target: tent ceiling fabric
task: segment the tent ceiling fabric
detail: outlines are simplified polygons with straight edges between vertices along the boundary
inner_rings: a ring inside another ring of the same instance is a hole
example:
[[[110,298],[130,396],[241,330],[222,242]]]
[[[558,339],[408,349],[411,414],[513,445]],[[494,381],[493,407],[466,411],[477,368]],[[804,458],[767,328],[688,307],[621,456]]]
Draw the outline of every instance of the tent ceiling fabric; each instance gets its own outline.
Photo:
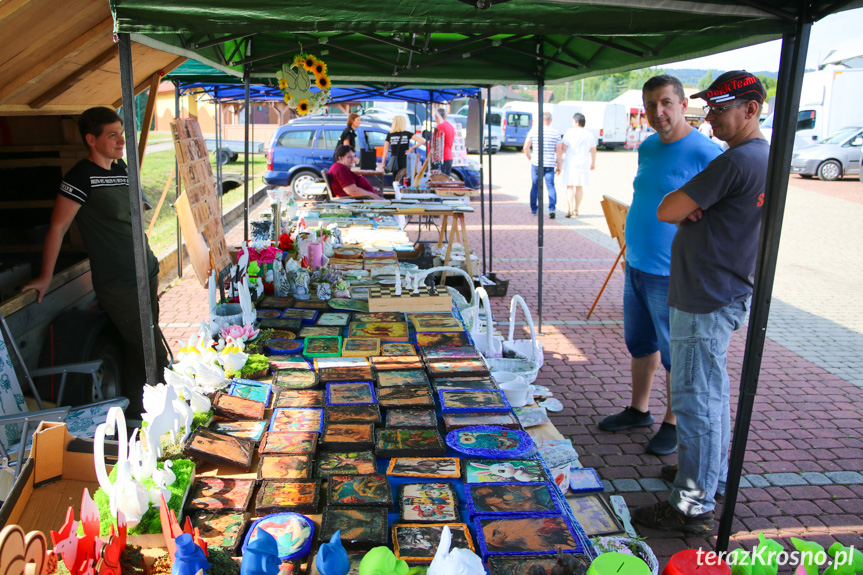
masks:
[[[332,80],[413,83],[446,81],[461,85],[535,83],[540,75],[549,83],[672,62],[767,41],[793,31],[796,3],[789,0],[693,1],[667,0],[590,0],[586,2],[511,0],[480,10],[457,0],[422,2],[418,0],[333,0],[262,2],[255,0],[185,0],[181,3],[153,2],[149,0],[111,0],[116,32],[130,32],[134,41],[195,59],[240,76],[247,65],[255,78],[272,78],[283,62],[304,51],[320,55],[328,63]],[[863,5],[863,0],[838,1],[842,9]]]

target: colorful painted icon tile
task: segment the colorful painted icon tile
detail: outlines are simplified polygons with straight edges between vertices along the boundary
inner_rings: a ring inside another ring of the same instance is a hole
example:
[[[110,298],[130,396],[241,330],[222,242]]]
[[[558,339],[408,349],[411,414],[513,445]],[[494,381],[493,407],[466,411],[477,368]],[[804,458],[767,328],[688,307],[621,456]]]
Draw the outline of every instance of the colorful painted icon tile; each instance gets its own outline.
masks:
[[[341,327],[347,326],[351,320],[351,314],[348,312],[327,312],[321,314],[316,323],[316,326]]]
[[[289,355],[298,354],[302,352],[304,348],[303,342],[295,339],[269,339],[266,344],[266,349],[269,354],[277,356],[282,355]]]
[[[509,412],[511,409],[502,391],[480,390],[442,390],[438,392],[442,413],[459,412],[473,412],[494,411]]]
[[[546,409],[539,406],[532,405],[530,406],[526,406],[513,408],[514,413],[524,428],[532,427],[550,422]]]
[[[487,367],[481,359],[452,359],[446,360],[433,361],[426,364],[430,378],[449,377],[488,376],[489,372]]]
[[[314,359],[315,368],[319,371],[325,368],[352,367],[365,367],[369,365],[369,360],[366,358],[353,358],[334,357],[330,358],[318,358]]]
[[[257,537],[259,528],[267,531],[277,542],[279,560],[283,562],[292,559],[305,557],[309,553],[313,541],[314,525],[310,519],[301,514],[290,512],[279,513],[267,515],[254,521],[251,525],[245,537],[241,550],[241,554],[245,555],[246,549]]]
[[[391,506],[393,502],[389,482],[386,475],[380,474],[369,474],[365,475],[330,475],[327,480],[327,505]]]
[[[320,432],[323,426],[322,414],[324,410],[315,408],[278,408],[273,410],[273,414],[270,422],[269,431],[278,432]]]
[[[349,337],[361,337],[374,338],[378,339],[382,342],[407,342],[409,339],[409,331],[408,324],[404,322],[352,322],[349,327]]]
[[[414,407],[434,407],[434,400],[431,395],[429,387],[417,386],[409,386],[407,387],[397,387],[379,388],[377,395],[378,402],[382,407],[391,408]]]
[[[248,471],[251,467],[252,458],[254,453],[254,441],[243,439],[227,434],[215,432],[207,428],[198,428],[187,441],[183,449],[183,454],[205,462],[234,467]]]
[[[364,404],[374,404],[376,401],[372,383],[370,382],[350,382],[348,383],[328,383],[326,391],[327,405]]]
[[[544,569],[546,573],[550,573],[557,564],[557,557],[554,555],[493,555],[488,558],[488,566],[490,575],[523,575],[529,572],[532,566],[537,565]],[[574,557],[577,566],[586,571],[593,560],[585,554],[568,554]]]
[[[303,325],[313,325],[318,316],[319,312],[313,309],[305,309],[289,308],[284,310],[281,316],[282,318],[295,319],[299,319]]]
[[[409,316],[409,320],[413,323],[414,329],[418,332],[459,332],[464,330],[464,326],[451,314],[441,314],[440,317],[427,317],[429,316],[417,317]]]
[[[272,396],[272,385],[268,383],[244,379],[234,379],[228,390],[229,395],[235,396],[262,402],[265,406],[269,404],[270,397]]]
[[[197,510],[220,511],[245,511],[251,498],[255,485],[255,479],[238,479],[215,477],[200,477],[196,479],[194,487],[189,497],[188,509]]]
[[[459,429],[446,434],[446,444],[451,448],[466,455],[490,458],[520,458],[532,453],[537,447],[527,432],[495,426],[476,426]]]
[[[436,478],[440,479],[447,478],[460,478],[460,459],[453,457],[420,457],[416,458],[406,457],[396,457],[391,459],[387,471],[387,475],[399,477],[417,477]]]
[[[415,369],[424,370],[425,366],[420,357],[415,356],[381,356],[369,358],[377,374],[386,371],[394,371],[411,370]]]
[[[271,318],[263,319],[259,322],[258,327],[263,330],[265,329],[284,330],[295,332],[298,332],[302,325],[301,320],[292,318]]]
[[[410,343],[385,343],[381,345],[381,355],[387,357],[416,356],[417,351],[414,345]]]
[[[483,483],[511,483],[548,481],[539,460],[497,460],[485,459],[483,460],[470,460],[463,462],[464,474],[464,480],[466,484]]]
[[[467,525],[463,523],[449,523],[441,525],[432,525],[403,523],[394,525],[391,528],[394,551],[396,558],[414,563],[429,563],[434,559],[435,553],[440,543],[441,535],[444,527],[449,526],[452,538],[452,548],[476,550]]]
[[[472,346],[465,332],[429,332],[427,333],[418,333],[416,337],[417,344],[421,349],[424,347],[447,347],[468,346]]]
[[[323,336],[319,337],[307,337],[304,343],[305,347],[303,353],[306,357],[338,357],[341,353],[342,338],[339,336]]]
[[[575,494],[600,492],[604,491],[604,487],[595,469],[593,468],[579,468],[570,470],[570,490]]]
[[[272,319],[281,317],[281,311],[274,309],[256,309],[256,316],[258,320],[268,319]]]
[[[538,517],[496,517],[478,516],[475,520],[479,548],[483,556],[494,554],[556,554],[559,549],[565,552],[581,552],[583,549],[574,536],[566,519],[562,516]]]
[[[358,337],[348,337],[343,341],[342,354],[345,357],[368,357],[380,355],[380,340],[376,338]]]
[[[373,379],[372,368],[368,365],[359,366],[327,367],[319,369],[319,375],[321,383],[361,381],[370,381]]]
[[[374,424],[370,423],[340,423],[338,424],[328,424],[321,435],[320,440],[321,447],[335,451],[356,451],[370,449],[374,446]]]
[[[471,517],[482,514],[531,515],[535,516],[546,515],[559,515],[561,511],[551,490],[551,484],[543,482],[537,483],[526,483],[492,483],[470,484],[465,487],[466,507]]]
[[[369,423],[378,424],[381,420],[381,416],[380,411],[377,405],[332,405],[325,408],[325,421],[327,424],[340,423]]]
[[[266,455],[261,457],[258,470],[258,480],[272,479],[279,480],[310,480],[313,476],[312,458],[311,454],[293,454],[289,455]]]
[[[321,452],[316,455],[317,472],[319,476],[327,476],[335,474],[344,475],[361,475],[375,473],[376,469],[375,454],[371,451],[362,451],[360,452]]]
[[[432,410],[398,409],[389,409],[386,413],[386,427],[391,428],[406,428],[410,427],[417,428],[437,428],[437,418],[436,413]]]
[[[294,301],[294,297],[265,296],[257,305],[261,308],[283,310],[293,305]]]
[[[305,326],[299,331],[299,338],[330,336],[338,336],[342,334],[343,328],[336,326],[322,326],[317,325],[313,326]]]
[[[383,507],[348,507],[326,506],[323,513],[321,529],[318,536],[320,541],[328,542],[336,530],[340,530],[340,536],[344,547],[352,549],[367,549],[387,544],[387,509]]]
[[[309,371],[313,368],[303,356],[281,356],[267,355],[267,359],[270,366],[270,370],[275,373],[281,370],[300,370]]]
[[[330,309],[336,310],[366,313],[369,311],[368,302],[359,300],[354,300],[343,298],[332,298],[327,302]]]
[[[236,555],[249,522],[249,514],[241,512],[216,512],[204,511],[197,514],[193,522],[193,527],[197,529],[202,540],[210,547],[220,547],[224,549],[232,556]]]
[[[624,528],[616,515],[603,496],[599,493],[592,494],[566,498],[566,500],[576,520],[589,537],[609,535],[619,532]]]
[[[228,421],[214,422],[210,425],[210,429],[218,433],[230,435],[242,439],[252,441],[256,443],[260,441],[269,423],[265,420],[256,420],[254,421]]]
[[[295,301],[293,307],[297,309],[314,309],[320,311],[324,311],[329,309],[327,300],[325,301],[314,299],[308,300],[299,300]]]
[[[488,425],[504,427],[517,430],[521,429],[521,425],[512,412],[469,412],[465,413],[448,413],[441,416],[447,433],[456,429],[475,426]]]
[[[267,432],[262,439],[259,450],[262,455],[277,454],[291,454],[314,453],[317,443],[318,433],[310,432]]]
[[[256,514],[261,515],[283,511],[293,511],[299,513],[313,514],[317,512],[321,485],[317,482],[297,482],[277,480],[264,480],[257,494],[255,505]]]
[[[280,388],[291,389],[310,389],[318,386],[318,377],[315,372],[307,369],[283,369],[275,372],[273,378],[273,385]]]
[[[377,384],[381,387],[420,385],[429,386],[429,381],[423,369],[412,369],[410,370],[398,370],[377,372]]]
[[[296,331],[280,330],[268,330],[268,334],[269,333],[273,334],[271,336],[266,338],[267,342],[271,340],[278,339],[296,339]]]
[[[373,312],[369,313],[354,313],[354,321],[363,323],[370,322],[405,322],[404,314],[399,312]]]
[[[214,414],[225,418],[238,421],[240,420],[263,419],[266,405],[262,402],[235,396],[219,392],[216,396],[212,404]]]
[[[324,406],[324,390],[299,389],[282,389],[273,403],[273,408],[315,408]]]
[[[378,457],[382,458],[420,456],[443,456],[446,452],[444,443],[436,429],[424,429],[398,428],[392,429],[387,428],[376,430],[375,452]]]
[[[399,504],[402,522],[407,523],[415,522],[422,523],[430,523],[453,522],[458,521],[459,516],[457,507],[458,503],[453,486],[449,483],[430,483],[412,483],[402,485]]]
[[[432,362],[440,360],[463,359],[479,359],[479,353],[474,346],[457,346],[455,347],[425,347],[421,348],[423,357],[427,362]]]
[[[471,389],[480,390],[497,390],[498,388],[495,382],[489,377],[457,377],[453,378],[447,377],[434,379],[433,384],[435,391],[446,389],[460,389],[467,390]]]

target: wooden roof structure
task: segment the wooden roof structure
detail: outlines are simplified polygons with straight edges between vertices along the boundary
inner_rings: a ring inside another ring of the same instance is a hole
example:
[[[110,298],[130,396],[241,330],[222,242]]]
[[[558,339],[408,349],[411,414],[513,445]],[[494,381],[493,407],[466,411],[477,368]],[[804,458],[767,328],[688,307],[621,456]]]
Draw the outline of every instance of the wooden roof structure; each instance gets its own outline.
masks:
[[[113,35],[113,20],[108,2],[88,0],[6,0],[0,3],[0,37],[5,39],[0,45],[0,116],[79,114],[91,106],[102,105],[116,109],[122,105],[118,49]],[[161,77],[185,61],[185,57],[180,57],[136,43],[132,48],[135,94],[142,92]]]

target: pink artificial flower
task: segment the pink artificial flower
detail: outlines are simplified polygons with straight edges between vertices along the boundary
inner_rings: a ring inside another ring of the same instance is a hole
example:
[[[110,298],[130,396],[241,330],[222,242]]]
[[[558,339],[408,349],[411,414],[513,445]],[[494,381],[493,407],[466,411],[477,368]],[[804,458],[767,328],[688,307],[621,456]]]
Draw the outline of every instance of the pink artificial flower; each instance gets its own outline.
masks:
[[[259,251],[253,247],[248,249],[250,260],[265,264],[266,263],[272,263],[281,254],[281,250],[275,247],[271,246]]]
[[[250,325],[241,326],[241,325],[234,324],[222,329],[220,333],[223,339],[227,340],[230,336],[234,341],[241,340],[245,342],[254,339],[260,331],[255,329]]]

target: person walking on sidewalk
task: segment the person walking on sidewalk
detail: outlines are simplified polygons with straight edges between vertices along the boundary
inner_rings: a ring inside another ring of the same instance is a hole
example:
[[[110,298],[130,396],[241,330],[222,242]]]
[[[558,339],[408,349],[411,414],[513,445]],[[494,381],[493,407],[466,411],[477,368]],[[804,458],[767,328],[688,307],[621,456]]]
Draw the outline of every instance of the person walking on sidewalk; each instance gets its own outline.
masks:
[[[582,201],[584,186],[589,185],[590,171],[595,169],[597,142],[592,132],[585,129],[586,119],[584,115],[576,112],[573,116],[573,127],[567,130],[562,139],[562,147],[564,151],[563,164],[563,181],[566,188],[568,207],[567,218],[578,216],[578,210]]]
[[[650,395],[655,374],[660,364],[665,368],[667,404],[663,420],[658,431],[647,443],[646,452],[655,455],[667,455],[677,451],[676,419],[670,407],[669,375],[672,365],[669,347],[669,308],[666,302],[668,294],[672,241],[677,231],[676,226],[659,221],[655,212],[664,197],[682,186],[702,170],[722,152],[721,148],[702,136],[684,120],[684,113],[688,105],[681,82],[671,75],[659,75],[648,80],[643,86],[643,101],[649,125],[657,132],[645,140],[638,149],[638,169],[633,184],[634,192],[625,227],[626,253],[624,296],[624,339],[631,357],[632,398],[630,404],[622,412],[606,417],[597,426],[604,431],[618,431],[631,428],[651,426],[655,421],[649,410]]]
[[[563,148],[561,134],[551,126],[552,118],[552,113],[544,112],[543,117],[544,123],[542,147],[543,151],[543,174],[548,190],[548,199],[549,217],[555,220],[556,192],[554,185],[555,174],[561,174]],[[532,215],[537,215],[538,207],[538,192],[540,176],[538,172],[539,143],[538,128],[532,128],[527,135],[522,151],[531,162],[532,170],[532,185],[530,193],[530,206]]]
[[[708,165],[701,173],[662,200],[656,214],[661,221],[679,225],[673,242],[668,302],[670,307],[671,407],[677,418],[680,447],[677,471],[669,499],[651,506],[637,508],[632,515],[636,522],[654,529],[704,533],[713,529],[716,494],[724,494],[730,438],[730,393],[726,354],[732,333],[741,327],[749,308],[753,288],[770,147],[759,130],[759,117],[766,93],[759,79],[746,71],[730,71],[718,77],[708,89],[692,96],[707,100],[706,112],[716,136],[728,144],[730,148]]]

